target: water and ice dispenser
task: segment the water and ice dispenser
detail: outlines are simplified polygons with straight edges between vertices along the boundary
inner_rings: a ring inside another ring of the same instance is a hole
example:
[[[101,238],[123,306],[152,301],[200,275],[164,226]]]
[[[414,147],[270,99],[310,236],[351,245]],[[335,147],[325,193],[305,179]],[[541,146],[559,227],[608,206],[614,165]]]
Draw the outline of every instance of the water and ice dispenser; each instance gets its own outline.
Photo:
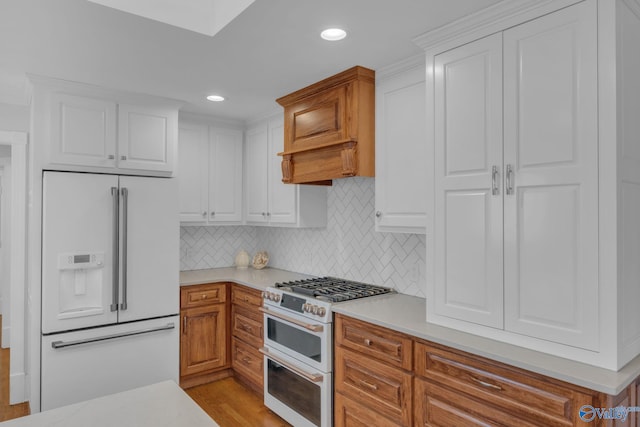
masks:
[[[61,253],[58,257],[59,283],[59,306],[58,319],[62,319],[87,316],[104,313],[102,297],[103,293],[104,265],[104,252],[86,252],[84,253]]]

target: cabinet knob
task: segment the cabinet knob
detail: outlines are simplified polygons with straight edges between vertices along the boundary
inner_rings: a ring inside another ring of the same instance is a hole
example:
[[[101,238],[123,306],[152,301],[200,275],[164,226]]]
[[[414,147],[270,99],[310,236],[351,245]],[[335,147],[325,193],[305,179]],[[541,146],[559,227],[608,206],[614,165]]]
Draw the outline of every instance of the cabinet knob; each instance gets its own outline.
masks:
[[[365,339],[364,341],[365,345],[370,346],[372,345],[372,341],[369,339]]]
[[[265,217],[266,215],[266,213],[264,212],[262,212],[262,216]]]
[[[376,211],[375,215],[378,219],[379,218],[382,216],[382,212],[380,211]]]
[[[203,217],[206,217],[207,214],[206,211],[203,211],[202,214]]]
[[[209,213],[211,214],[210,215],[211,217],[215,216],[215,212],[213,211]]]
[[[266,213],[267,217],[268,217],[272,214],[269,212]]]
[[[127,160],[127,156],[123,155],[121,156],[121,160]]]
[[[111,154],[112,155],[108,155],[108,159],[111,160],[115,159],[115,156]]]
[[[208,298],[207,297],[206,293],[205,295],[204,293],[201,298],[204,299]]]

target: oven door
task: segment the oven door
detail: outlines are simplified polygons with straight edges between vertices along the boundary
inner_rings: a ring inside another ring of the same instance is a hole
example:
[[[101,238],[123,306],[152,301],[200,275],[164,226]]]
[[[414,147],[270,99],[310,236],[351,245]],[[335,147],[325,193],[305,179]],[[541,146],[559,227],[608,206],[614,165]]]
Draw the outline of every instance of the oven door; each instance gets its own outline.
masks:
[[[260,350],[264,355],[264,404],[289,423],[297,427],[330,427],[332,419],[332,378],[330,373],[318,372],[300,362],[277,351],[264,347]]]
[[[332,372],[332,331],[331,324],[316,323],[294,313],[281,313],[281,311],[263,307],[264,319],[264,345],[270,349],[274,349],[307,365],[322,372]]]

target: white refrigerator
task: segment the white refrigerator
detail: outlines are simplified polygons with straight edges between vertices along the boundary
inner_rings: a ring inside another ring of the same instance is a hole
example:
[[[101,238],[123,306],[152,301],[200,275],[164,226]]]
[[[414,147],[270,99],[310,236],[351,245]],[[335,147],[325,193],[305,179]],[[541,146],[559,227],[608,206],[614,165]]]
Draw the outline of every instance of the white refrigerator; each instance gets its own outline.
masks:
[[[178,382],[179,368],[179,234],[177,179],[45,171],[43,178],[42,272],[41,411],[169,379]]]

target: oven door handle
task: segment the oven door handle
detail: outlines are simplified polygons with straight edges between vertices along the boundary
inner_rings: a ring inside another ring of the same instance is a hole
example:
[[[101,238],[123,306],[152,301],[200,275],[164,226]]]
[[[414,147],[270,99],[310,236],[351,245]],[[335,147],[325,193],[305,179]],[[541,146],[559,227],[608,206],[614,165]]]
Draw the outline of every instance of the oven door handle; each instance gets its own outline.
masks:
[[[272,311],[265,307],[260,307],[260,311],[264,313],[269,315],[291,323],[304,328],[313,332],[322,332],[324,328],[323,325],[305,323],[291,317]]]
[[[323,374],[312,374],[308,373],[301,369],[294,366],[288,362],[276,356],[269,352],[269,349],[265,347],[261,347],[259,350],[262,354],[295,373],[300,376],[304,377],[310,381],[315,383],[323,381]]]

